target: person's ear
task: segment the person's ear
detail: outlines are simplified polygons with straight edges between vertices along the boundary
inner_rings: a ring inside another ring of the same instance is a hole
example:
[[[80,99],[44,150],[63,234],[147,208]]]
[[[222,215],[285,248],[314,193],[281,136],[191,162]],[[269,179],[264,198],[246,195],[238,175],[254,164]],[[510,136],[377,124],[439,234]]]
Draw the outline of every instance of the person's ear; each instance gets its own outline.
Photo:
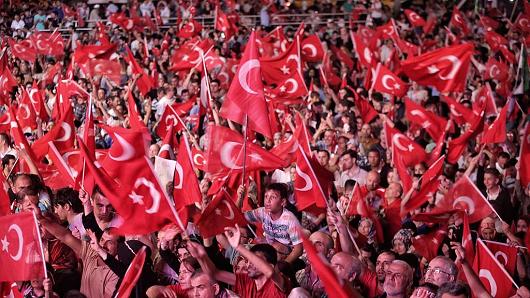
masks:
[[[282,201],[281,205],[283,205],[281,206],[285,208],[287,205],[287,199],[283,198]]]
[[[219,284],[216,283],[213,285],[214,289],[214,294],[217,296],[218,295],[220,291],[220,287]]]

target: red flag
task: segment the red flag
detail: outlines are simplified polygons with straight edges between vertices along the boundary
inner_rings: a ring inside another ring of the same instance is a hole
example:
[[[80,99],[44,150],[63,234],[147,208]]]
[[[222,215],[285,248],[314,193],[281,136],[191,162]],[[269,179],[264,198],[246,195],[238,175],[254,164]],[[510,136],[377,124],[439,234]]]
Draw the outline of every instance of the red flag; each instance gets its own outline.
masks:
[[[47,133],[43,136],[37,139],[32,145],[32,149],[35,153],[36,157],[40,159],[46,155],[48,151],[48,142],[53,141],[57,147],[60,152],[70,151],[74,147],[75,135],[74,117],[71,109],[70,109],[64,113],[60,119],[58,119],[54,127]]]
[[[508,79],[509,72],[509,68],[506,64],[499,61],[492,57],[490,57],[487,62],[485,66],[486,68],[482,77],[486,80],[490,79],[494,79],[499,81],[504,82]]]
[[[373,81],[372,89],[381,92],[393,95],[399,97],[403,97],[406,93],[408,89],[407,84],[403,82],[400,78],[380,63],[378,63]]]
[[[178,114],[175,109],[172,105],[166,105],[163,115],[161,116],[156,128],[156,132],[159,137],[165,136],[170,126],[177,132],[183,130],[186,126],[185,124]]]
[[[448,104],[450,111],[450,116],[457,124],[462,125],[463,125],[472,121],[475,117],[475,116],[472,110],[467,108],[463,105],[458,102],[457,101],[457,100],[451,97],[447,96],[442,96],[442,99]]]
[[[86,45],[79,44],[76,48],[73,54],[73,58],[75,62],[79,64],[83,64],[87,62],[91,59],[103,59],[107,60],[111,58],[112,54],[117,50],[118,45],[113,43],[103,43],[99,45],[94,44]]]
[[[4,185],[8,185],[5,177],[3,173],[1,174],[0,175],[0,216],[3,216],[11,213],[10,203],[10,199],[7,191],[4,186]]]
[[[454,6],[453,12],[450,21],[450,25],[460,29],[461,33],[463,33],[463,35],[467,35],[470,34],[470,30],[466,20],[463,14],[458,10],[457,6]]]
[[[468,142],[482,131],[484,124],[484,111],[482,108],[480,115],[472,118],[472,122],[470,128],[462,134],[462,135],[455,139],[450,140],[447,145],[447,162],[452,163],[452,164],[456,163],[462,154],[462,153],[468,145]]]
[[[239,208],[234,203],[232,199],[226,192],[225,190],[220,190],[215,196],[205,209],[197,222],[197,226],[199,229],[201,235],[205,238],[211,237],[223,233],[225,227],[234,226],[237,224],[240,226],[246,226],[248,223]]]
[[[458,45],[439,49],[414,57],[409,58],[401,62],[401,69],[408,77],[420,84],[435,86],[440,92],[463,92],[470,63],[470,58],[473,52],[474,47],[470,42]]]
[[[182,25],[178,32],[178,37],[185,39],[194,37],[195,36],[199,33],[200,33],[202,29],[202,25],[194,19],[190,18],[186,23]]]
[[[229,171],[238,172],[242,171],[244,158],[243,153],[244,149],[243,142],[244,144],[243,136],[231,129],[219,126],[211,126],[208,136],[210,141],[207,154],[207,164],[206,171],[210,173],[220,173]],[[286,162],[275,155],[267,151],[261,147],[247,140],[246,145],[247,147],[246,152],[247,154],[245,164],[247,171],[260,170],[272,170],[286,166]]]
[[[461,212],[463,218],[462,241],[462,247],[463,247],[465,251],[465,255],[468,262],[471,263],[473,262],[475,255],[474,246],[473,248],[473,243],[470,226],[469,223],[469,217],[467,213],[463,212]]]
[[[480,22],[486,31],[493,31],[497,30],[499,26],[499,22],[487,16],[479,15]]]
[[[36,114],[27,91],[24,87],[18,90],[22,91],[21,92],[19,101],[18,110],[16,115],[19,122],[23,131],[31,131],[37,128],[36,118]]]
[[[308,90],[305,84],[302,74],[299,73],[298,70],[294,70],[291,77],[282,82],[279,82],[276,88],[272,89],[272,88],[265,87],[266,96],[275,102],[284,104],[297,103],[301,102],[302,98],[308,94]],[[295,101],[298,100],[298,102]]]
[[[225,41],[228,41],[238,30],[237,26],[230,21],[225,13],[220,9],[219,5],[217,5],[215,11],[216,17],[214,25],[214,29],[223,32],[225,35]]]
[[[10,130],[13,141],[15,146],[21,149],[25,149],[27,152],[29,156],[32,161],[36,162],[37,160],[36,156],[32,149],[29,145],[26,138],[23,133],[19,123],[15,115],[16,115],[12,106],[9,110],[9,116],[11,120],[10,125]]]
[[[0,95],[6,97],[9,92],[11,92],[12,89],[18,85],[9,68],[8,62],[8,58],[6,53],[6,49],[4,47],[4,49],[0,55]]]
[[[401,216],[405,216],[409,212],[414,210],[420,207],[431,197],[435,194],[439,185],[439,181],[438,178],[442,171],[445,159],[445,156],[442,156],[429,167],[421,177],[421,187],[419,191],[410,198],[402,208]]]
[[[201,55],[205,55],[205,53],[209,53],[211,48],[213,47],[213,43],[211,39],[205,39],[199,42],[194,40],[191,40],[179,47],[171,57],[170,59],[171,63],[170,70],[175,71],[180,71],[184,70],[188,71],[193,68],[199,66],[201,62]],[[204,60],[210,60],[207,54]]]
[[[443,225],[443,227],[435,230],[426,234],[419,235],[415,236],[412,240],[412,244],[416,253],[429,261],[438,255],[438,251],[441,244],[447,234],[447,227]]]
[[[515,22],[515,28],[519,30],[524,33],[530,32],[530,16],[526,14],[520,13],[517,18]]]
[[[480,111],[483,106],[486,117],[495,116],[498,114],[497,108],[494,96],[489,83],[486,83],[478,92],[473,103],[473,107],[474,111]]]
[[[297,210],[303,210],[316,208],[318,210],[323,211],[327,206],[327,187],[333,180],[333,175],[325,172],[321,169],[315,168],[315,163],[311,163],[306,155],[299,146],[296,155],[296,173],[294,185],[294,193],[296,197]],[[316,170],[319,170],[319,175],[316,174]],[[326,174],[320,175],[323,171]]]
[[[118,290],[115,297],[118,298],[130,297],[131,293],[135,286],[142,272],[144,264],[146,257],[146,246],[142,246],[138,252],[135,255],[125,274]]]
[[[45,101],[44,92],[38,88],[36,81],[33,81],[33,83],[32,87],[28,90],[30,100],[36,113],[37,117],[41,119],[43,121],[48,121],[49,117],[48,113],[45,107]]]
[[[432,112],[427,110],[420,105],[407,98],[405,100],[406,116],[408,120],[412,123],[421,127],[426,130],[429,134],[434,140],[438,140],[444,132],[447,125],[447,120],[439,116]]]
[[[473,264],[473,268],[475,272],[479,277],[482,283],[491,296],[495,298],[511,297],[516,291],[511,287],[515,283],[508,273],[494,256],[481,239],[477,239],[477,253]]]
[[[426,22],[424,19],[415,12],[409,9],[405,9],[404,12],[407,18],[413,27],[421,27],[425,26]]]
[[[359,35],[352,32],[351,31],[351,36],[355,51],[360,63],[369,70],[377,65],[377,62],[374,54],[370,48],[368,48]]]
[[[515,274],[517,258],[517,251],[518,251],[517,247],[505,243],[492,241],[488,241],[484,241],[488,248],[501,265],[503,265],[507,271],[510,275],[514,276]]]
[[[484,132],[481,139],[481,144],[502,143],[506,142],[506,125],[507,111],[509,106],[510,106],[508,101],[499,113],[499,114],[492,124],[485,128]]]
[[[390,19],[385,25],[379,26],[376,30],[379,36],[384,39],[390,39],[396,41],[400,39],[398,31],[394,19]],[[372,44],[374,44],[375,40],[372,40]]]
[[[153,87],[153,83],[150,77],[146,74],[144,70],[138,63],[134,57],[134,56],[129,47],[126,47],[127,54],[126,57],[127,60],[131,66],[133,75],[140,75],[139,79],[137,80],[137,84],[138,88],[144,97]]]
[[[385,123],[385,130],[387,145],[390,148],[392,145],[396,149],[398,154],[403,158],[403,161],[406,166],[413,166],[423,161],[427,160],[427,155],[423,147],[418,144],[400,132],[396,129],[391,127]]]
[[[174,180],[173,198],[177,209],[202,202],[202,195],[199,186],[198,180],[194,170],[191,153],[187,137],[183,134],[180,140],[180,144],[176,164]]]
[[[263,92],[263,85],[261,77],[261,69],[257,51],[255,33],[256,32],[252,32],[239,66],[237,72],[236,79],[232,81],[219,115],[241,124],[247,124],[247,129],[258,132],[272,140],[272,135],[269,120],[268,111]]]
[[[104,76],[111,80],[117,84],[119,84],[121,79],[121,64],[116,61],[105,59],[89,59],[86,63],[82,68],[91,78],[97,75]]]
[[[64,41],[61,34],[56,29],[53,33],[43,32],[34,32],[29,38],[34,45],[36,50],[38,54],[42,55],[51,56],[64,56]]]
[[[29,40],[23,40],[17,43],[12,39],[8,39],[8,43],[11,49],[11,52],[13,56],[26,61],[31,62],[33,63],[36,59],[37,53],[34,47],[33,48],[33,43]]]
[[[433,211],[443,210],[447,211],[455,208],[466,211],[469,217],[470,222],[474,223],[480,220],[494,212],[490,205],[475,184],[470,179],[468,176],[463,176],[455,182],[452,187],[442,200],[436,206]]]
[[[162,142],[158,156],[165,159],[175,160],[174,149],[176,144],[178,143],[176,139],[174,128],[174,126],[169,126],[169,128]]]
[[[48,144],[49,148],[48,152],[48,156],[51,160],[61,176],[68,185],[73,188],[77,188],[75,179],[78,175],[76,172],[74,177],[74,174],[69,165],[68,166],[65,160],[51,140]]]
[[[396,145],[395,146],[391,145],[390,149],[392,150],[392,159],[397,172],[402,184],[403,189],[403,193],[407,193],[411,188],[413,183],[412,177],[407,168],[407,167],[404,162],[404,157],[406,154],[400,152]]]
[[[304,249],[307,255],[308,261],[311,265],[312,270],[314,270],[318,277],[322,282],[327,293],[328,297],[341,298],[354,297],[355,295],[346,291],[345,286],[340,284],[336,277],[334,272],[323,260],[324,257],[319,255],[316,249],[306,236],[300,232]]]
[[[423,26],[423,30],[425,34],[429,34],[434,28],[436,25],[436,17],[432,17],[432,16],[427,19],[425,26]]]
[[[263,80],[269,84],[276,84],[293,76],[295,71],[301,71],[301,63],[299,54],[300,52],[300,36],[296,36],[293,42],[286,51],[274,57],[263,58],[259,58]]]
[[[521,144],[520,154],[518,159],[519,167],[520,182],[522,187],[527,187],[530,183],[530,162],[528,162],[530,159],[530,124],[526,123],[525,130]]]
[[[354,94],[354,103],[358,110],[364,123],[370,123],[374,118],[378,117],[378,113],[375,109],[368,101],[357,94],[353,88],[349,88]]]
[[[324,50],[321,42],[317,34],[311,34],[302,40],[301,45],[301,53],[303,61],[312,62],[321,62],[324,56]]]
[[[45,266],[42,251],[42,246],[36,220],[33,214],[27,212],[0,217],[0,238],[2,246],[2,253],[0,253],[0,267],[4,270],[0,270],[0,281],[11,281],[15,280],[19,281],[40,279],[44,277],[44,270]]]
[[[499,50],[501,47],[509,45],[508,44],[508,40],[503,36],[493,31],[489,31],[485,33],[484,38],[487,44],[495,51]]]

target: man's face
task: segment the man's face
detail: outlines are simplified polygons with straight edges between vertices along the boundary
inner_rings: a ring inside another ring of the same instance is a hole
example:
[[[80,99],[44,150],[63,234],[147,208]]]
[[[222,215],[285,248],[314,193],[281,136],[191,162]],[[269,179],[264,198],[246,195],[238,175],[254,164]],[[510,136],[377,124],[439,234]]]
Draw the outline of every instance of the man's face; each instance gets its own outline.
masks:
[[[389,296],[404,295],[407,290],[408,285],[409,281],[405,274],[405,268],[402,264],[397,264],[391,263],[388,267],[385,278],[383,287],[385,292]]]
[[[489,173],[485,173],[487,174],[484,174],[484,184],[488,190],[498,185],[498,181],[499,179],[494,175]]]
[[[266,211],[271,213],[275,213],[281,211],[283,208],[283,200],[280,195],[280,192],[275,190],[269,190],[265,193],[264,200],[264,206]]]
[[[353,163],[355,159],[352,159],[352,158],[348,153],[340,158],[340,162],[342,166],[342,170],[345,171],[350,169],[353,167]]]
[[[384,253],[379,255],[376,261],[376,272],[378,280],[380,283],[384,282],[385,278],[386,272],[391,262],[395,259],[392,254]]]
[[[343,253],[337,253],[332,257],[331,262],[331,266],[338,278],[344,281],[350,281],[350,279],[354,278],[351,273],[351,264],[352,266],[351,256],[347,255]]]
[[[446,282],[452,281],[455,278],[450,274],[449,269],[447,265],[443,259],[435,258],[429,264],[424,277],[425,282],[428,282],[440,286]]]
[[[328,249],[327,247],[329,240],[322,232],[314,232],[309,238],[309,239],[315,247],[318,253],[323,253],[321,254],[327,255],[328,253]]]
[[[105,231],[102,236],[99,242],[99,245],[108,253],[113,256],[117,256],[118,244],[118,240],[119,236],[110,234],[108,231]]]
[[[322,151],[317,153],[317,157],[320,165],[323,166],[327,166],[329,162],[329,158],[327,153]]]
[[[61,222],[65,222],[67,219],[67,210],[65,209],[66,205],[64,206],[59,205],[55,205],[54,208],[54,212],[60,220]]]
[[[114,209],[107,198],[102,195],[98,193],[95,193],[92,202],[93,200],[93,208],[95,217],[99,220],[103,222],[110,222],[114,216]]]
[[[378,174],[374,172],[369,172],[367,176],[366,183],[367,189],[370,191],[376,190],[379,185],[380,179],[379,174]]]
[[[368,161],[372,169],[379,166],[380,160],[380,156],[378,153],[374,152],[369,152],[368,155]]]
[[[256,279],[263,275],[263,273],[255,267],[255,265],[250,262],[248,262],[247,269],[249,278]],[[255,251],[256,256],[257,256],[265,261],[266,261],[266,259],[262,252],[258,252],[260,251],[256,252]]]
[[[190,281],[190,288],[188,292],[189,298],[214,298],[219,291],[219,286],[210,279],[207,274],[200,274],[200,275],[192,277]]]
[[[28,195],[27,195],[22,199],[21,204],[21,210],[24,211],[34,211],[38,210],[38,206],[39,198],[38,196]]]
[[[30,186],[31,186],[31,181],[29,177],[23,176],[16,179],[14,184],[13,187],[13,192],[16,194],[22,190]]]

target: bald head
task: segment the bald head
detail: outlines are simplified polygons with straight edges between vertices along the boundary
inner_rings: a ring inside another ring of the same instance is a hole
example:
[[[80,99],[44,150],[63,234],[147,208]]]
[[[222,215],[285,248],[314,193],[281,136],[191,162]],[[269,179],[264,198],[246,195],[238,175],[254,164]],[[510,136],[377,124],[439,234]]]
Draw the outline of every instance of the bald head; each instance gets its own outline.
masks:
[[[309,239],[313,244],[319,253],[321,253],[325,255],[327,255],[329,251],[333,248],[333,241],[331,237],[327,234],[321,231],[316,231],[310,235]]]
[[[362,266],[361,262],[357,258],[350,254],[343,252],[339,252],[332,257],[331,261],[331,265],[336,274],[338,278],[343,280],[345,282],[352,282],[360,275]]]
[[[378,172],[376,171],[371,171],[367,173],[366,183],[367,189],[370,191],[376,190],[379,186],[380,182],[380,176]]]

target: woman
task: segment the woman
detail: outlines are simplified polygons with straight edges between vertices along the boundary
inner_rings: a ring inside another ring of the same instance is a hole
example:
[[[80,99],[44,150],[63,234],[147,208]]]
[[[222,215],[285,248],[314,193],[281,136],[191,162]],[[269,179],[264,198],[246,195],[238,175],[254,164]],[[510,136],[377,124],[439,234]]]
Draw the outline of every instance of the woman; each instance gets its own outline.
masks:
[[[395,253],[399,255],[403,255],[407,253],[410,253],[410,249],[412,244],[412,240],[413,232],[409,229],[401,229],[395,234],[393,239],[392,242],[392,249]]]
[[[163,286],[157,285],[149,288],[146,293],[148,297],[173,297],[182,298],[187,297],[187,291],[191,288],[190,282],[192,274],[198,269],[200,269],[200,265],[196,259],[192,257],[186,257],[180,265],[178,277],[179,281],[177,285]]]

